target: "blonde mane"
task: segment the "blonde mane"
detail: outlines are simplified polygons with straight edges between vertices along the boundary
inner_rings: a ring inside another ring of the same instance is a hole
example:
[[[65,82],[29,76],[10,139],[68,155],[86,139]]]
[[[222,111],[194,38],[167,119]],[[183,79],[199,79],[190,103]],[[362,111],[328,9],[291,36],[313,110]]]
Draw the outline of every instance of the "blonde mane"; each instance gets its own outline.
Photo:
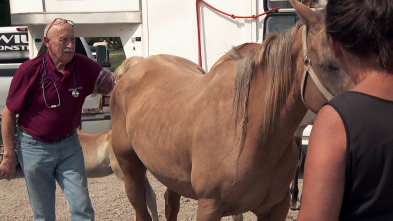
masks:
[[[262,132],[262,137],[266,137],[269,130],[273,125],[279,114],[278,110],[282,108],[286,100],[286,96],[288,93],[293,82],[293,72],[291,66],[291,51],[295,35],[301,24],[297,23],[294,27],[286,30],[279,34],[270,34],[264,41],[261,46],[250,51],[250,52],[246,57],[239,59],[239,53],[232,49],[231,53],[234,59],[238,59],[236,66],[236,72],[234,103],[234,109],[238,120],[240,104],[242,107],[241,124],[242,128],[242,142],[243,144],[246,135],[247,117],[247,108],[248,100],[252,78],[255,69],[259,66],[262,71],[266,72],[267,80],[267,87],[265,97],[260,111],[262,112],[264,116]]]
[[[144,59],[143,57],[137,56],[132,56],[123,61],[119,67],[114,71],[114,76],[117,81],[130,69],[135,65]]]

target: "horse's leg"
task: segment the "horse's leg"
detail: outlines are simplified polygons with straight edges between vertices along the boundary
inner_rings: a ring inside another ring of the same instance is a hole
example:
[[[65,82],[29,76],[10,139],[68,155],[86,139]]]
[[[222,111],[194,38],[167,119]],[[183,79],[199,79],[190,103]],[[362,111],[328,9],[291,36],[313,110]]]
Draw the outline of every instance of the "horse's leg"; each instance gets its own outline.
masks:
[[[198,200],[197,221],[220,221],[223,216],[223,208],[219,206],[221,204],[215,199],[205,199],[201,198],[199,199]]]
[[[111,99],[112,134],[112,148],[124,176],[125,188],[128,198],[135,210],[135,217],[137,221],[150,221],[151,217],[146,206],[146,183],[145,179],[146,173],[146,168],[140,160],[133,149],[131,142],[126,132],[125,117],[123,113],[121,113],[121,108],[116,101],[116,94],[115,92]]]
[[[290,188],[291,199],[290,208],[292,210],[299,210],[299,207],[297,203],[298,201],[298,193],[299,191],[298,186],[298,182],[299,168],[297,168],[295,175]]]
[[[150,221],[151,217],[147,209],[146,192],[146,181],[145,177],[146,169],[135,153],[132,151],[122,152],[118,152],[114,150],[119,162],[119,164],[124,174],[125,187],[128,198],[135,210],[135,215],[136,221],[143,221],[147,220]]]
[[[115,155],[113,149],[113,145],[111,141],[111,148],[109,148],[109,156],[110,164],[111,168],[115,174],[117,178],[123,181],[124,181],[124,175],[122,170],[121,169],[117,159]]]
[[[290,190],[291,196],[291,200],[290,209],[293,210],[299,210],[300,208],[300,204],[297,203],[298,201],[299,188],[298,185],[298,177],[299,175],[302,162],[302,137],[296,137],[295,135],[294,139],[298,150],[299,156],[299,160],[294,178],[292,182]]]
[[[164,195],[165,199],[165,215],[168,221],[175,221],[177,220],[177,216],[180,208],[180,201],[181,195],[167,188],[167,189]],[[239,215],[233,215],[232,218],[233,221],[243,221],[243,215],[241,214],[237,214]]]
[[[268,220],[272,221],[279,220],[285,220],[286,217],[288,212],[288,206],[290,199],[290,197],[289,188],[288,191],[282,201],[277,204],[272,208],[268,211],[264,211],[263,213],[255,213],[257,216],[257,221],[264,221]]]
[[[158,210],[157,211],[156,195],[146,175],[145,179],[146,185],[146,191],[147,205],[151,213],[153,220],[154,221],[159,221]]]
[[[150,184],[150,183],[148,179],[146,175],[145,179],[146,185],[146,197],[148,209],[149,209],[153,219],[153,221],[159,221],[156,199],[156,195]],[[110,148],[109,151],[109,156],[112,170],[113,170],[115,174],[120,180],[124,181],[124,175],[114,154],[112,148]]]
[[[164,195],[165,201],[165,215],[167,220],[170,221],[175,221],[177,220],[177,216],[180,208],[180,201],[181,195],[167,188],[167,189]]]
[[[294,176],[297,164],[296,153],[295,140],[292,138],[289,143],[288,142],[286,152],[282,156],[281,161],[287,164],[280,164],[276,169],[277,172],[273,178],[272,176],[272,182],[274,182],[274,186],[272,186],[272,191],[274,191],[269,198],[265,199],[266,202],[275,203],[271,206],[267,206],[262,203],[259,207],[252,211],[257,217],[257,221],[268,220],[285,220],[288,213],[291,199],[290,190],[291,175]],[[283,173],[279,173],[282,171]]]

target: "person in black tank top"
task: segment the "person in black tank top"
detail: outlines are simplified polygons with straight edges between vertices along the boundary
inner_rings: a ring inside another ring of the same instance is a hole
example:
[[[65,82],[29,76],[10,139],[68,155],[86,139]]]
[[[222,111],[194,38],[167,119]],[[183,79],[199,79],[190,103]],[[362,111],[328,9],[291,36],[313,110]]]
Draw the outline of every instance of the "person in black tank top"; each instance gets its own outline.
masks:
[[[344,69],[351,77],[355,85],[353,89],[334,98],[320,110],[316,118],[310,137],[305,166],[302,204],[297,220],[301,221],[306,220],[370,220],[374,221],[383,220],[393,220],[393,58],[393,2],[389,0],[329,0],[326,6],[326,30],[333,55],[340,67]]]

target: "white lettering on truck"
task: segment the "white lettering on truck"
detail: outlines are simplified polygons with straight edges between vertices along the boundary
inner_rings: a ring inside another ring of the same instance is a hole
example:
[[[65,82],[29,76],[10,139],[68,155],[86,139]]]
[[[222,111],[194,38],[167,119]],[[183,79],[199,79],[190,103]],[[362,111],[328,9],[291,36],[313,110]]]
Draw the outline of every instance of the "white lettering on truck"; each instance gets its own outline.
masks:
[[[27,34],[2,34],[0,37],[0,51],[27,51],[28,49],[28,38]]]
[[[28,50],[28,45],[18,45],[8,46],[4,46],[0,45],[0,51],[23,51]]]

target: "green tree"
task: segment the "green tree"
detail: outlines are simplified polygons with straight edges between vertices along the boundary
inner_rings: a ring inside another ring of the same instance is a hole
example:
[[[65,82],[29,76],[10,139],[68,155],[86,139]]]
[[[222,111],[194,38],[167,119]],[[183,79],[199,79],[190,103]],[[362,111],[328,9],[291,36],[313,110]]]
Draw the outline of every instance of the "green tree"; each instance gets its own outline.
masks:
[[[0,26],[9,26],[11,25],[10,10],[9,0],[0,0]]]

